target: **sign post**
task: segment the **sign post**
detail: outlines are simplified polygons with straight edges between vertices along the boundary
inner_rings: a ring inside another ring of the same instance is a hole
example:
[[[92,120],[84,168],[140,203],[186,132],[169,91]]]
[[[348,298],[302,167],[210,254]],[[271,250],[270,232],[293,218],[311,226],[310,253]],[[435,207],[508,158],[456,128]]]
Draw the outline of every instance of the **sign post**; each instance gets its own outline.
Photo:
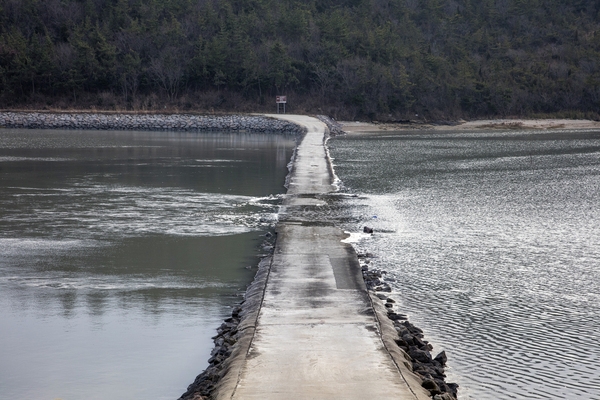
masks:
[[[280,111],[280,104],[283,104],[283,111],[284,115],[286,113],[285,109],[287,100],[287,96],[283,95],[278,95],[277,97],[276,95],[277,111],[278,115]]]

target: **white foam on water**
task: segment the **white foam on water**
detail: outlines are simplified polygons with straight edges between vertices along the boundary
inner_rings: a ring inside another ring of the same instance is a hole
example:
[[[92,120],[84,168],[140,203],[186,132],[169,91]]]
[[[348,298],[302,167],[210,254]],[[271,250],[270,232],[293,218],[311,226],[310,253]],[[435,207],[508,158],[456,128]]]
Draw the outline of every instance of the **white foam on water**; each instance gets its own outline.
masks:
[[[196,159],[195,162],[202,163],[236,163],[243,162],[242,160],[226,159]]]
[[[12,213],[6,216],[5,221],[20,224],[50,228],[63,229],[64,236],[96,237],[106,233],[129,236],[139,234],[160,234],[165,233],[181,236],[211,236],[243,233],[261,229],[277,220],[276,215],[280,196],[253,197],[249,196],[208,193],[200,193],[190,190],[175,188],[156,188],[125,186],[90,185],[80,181],[72,190],[56,192],[35,190],[15,195],[32,197],[34,203],[36,197],[42,199],[50,196],[61,197],[46,208],[39,208],[33,213],[20,214]],[[46,203],[39,203],[43,207]]]
[[[11,162],[34,161],[52,162],[67,161],[72,161],[72,159],[66,158],[44,157],[28,157],[6,156],[0,156],[0,162]]]
[[[325,144],[325,148],[326,156],[328,160],[332,172],[333,178],[332,186],[333,186],[335,191],[339,191],[342,187],[342,182],[337,175],[335,171],[334,162],[335,160],[331,154],[329,147],[328,148],[327,143],[330,139],[331,138],[327,138]]]
[[[153,278],[141,276],[139,277],[128,275],[125,281],[122,276],[101,275],[103,276],[78,276],[74,277],[70,275],[66,276],[40,276],[26,277],[20,276],[0,277],[0,282],[9,283],[13,285],[36,288],[63,290],[102,291],[119,292],[127,292],[156,289],[165,290],[197,289],[218,288],[227,287],[221,282],[200,280],[196,281],[192,281],[181,279],[176,279],[166,280],[162,277]]]
[[[77,248],[90,247],[96,247],[100,245],[99,241],[86,239],[56,239],[34,238],[12,238],[0,237],[0,254],[3,256],[10,256],[14,255],[27,254],[31,255],[50,251],[54,252],[61,251],[66,252]]]
[[[351,232],[345,231],[344,233],[348,234],[349,236],[348,238],[341,240],[342,243],[355,244],[362,242],[362,241],[370,238],[371,234],[364,233],[360,232]]]

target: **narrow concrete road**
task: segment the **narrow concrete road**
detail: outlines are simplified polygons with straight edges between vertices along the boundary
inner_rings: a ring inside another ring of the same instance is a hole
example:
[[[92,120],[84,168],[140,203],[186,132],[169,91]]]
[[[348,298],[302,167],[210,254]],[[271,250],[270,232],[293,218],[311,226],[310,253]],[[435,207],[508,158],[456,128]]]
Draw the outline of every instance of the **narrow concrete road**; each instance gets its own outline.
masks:
[[[382,338],[380,321],[364,284],[357,258],[350,246],[341,242],[345,235],[339,229],[309,218],[312,212],[325,204],[322,197],[333,191],[332,176],[324,145],[325,125],[315,118],[285,115],[281,117],[306,126],[309,131],[298,148],[287,195],[281,212],[276,245],[252,337],[246,353],[238,357],[239,368],[231,368],[236,377],[228,376],[230,389],[218,391],[218,398],[243,400],[298,399],[430,399],[428,392],[421,388],[419,379],[408,370],[404,364],[390,354],[389,347]]]

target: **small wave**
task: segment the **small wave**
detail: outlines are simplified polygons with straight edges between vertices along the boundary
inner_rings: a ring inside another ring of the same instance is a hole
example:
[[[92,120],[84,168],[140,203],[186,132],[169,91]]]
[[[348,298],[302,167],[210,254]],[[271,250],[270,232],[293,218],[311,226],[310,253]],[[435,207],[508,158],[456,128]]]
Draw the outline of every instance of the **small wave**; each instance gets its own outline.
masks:
[[[255,197],[250,200],[250,202],[255,203],[265,203],[269,204],[269,203],[277,201],[281,201],[285,196],[284,194],[279,194],[275,195],[271,195],[262,197]]]
[[[244,233],[259,229],[276,222],[281,196],[253,197],[249,196],[207,193],[200,193],[190,190],[175,188],[155,188],[127,186],[90,185],[83,181],[77,183],[74,189],[67,191],[34,191],[23,194],[42,199],[49,196],[56,198],[47,210],[44,202],[39,202],[41,208],[13,213],[7,213],[4,221],[16,226],[34,231],[38,226],[44,226],[46,230],[60,230],[64,236],[100,238],[107,233],[120,235],[145,234],[162,234],[208,236]]]
[[[97,247],[101,244],[96,240],[84,239],[63,239],[59,240],[51,239],[25,238],[0,238],[0,253],[4,256],[9,256],[27,254],[31,255],[41,253],[64,251],[69,251],[76,248],[93,247]]]
[[[99,278],[84,276],[78,278],[68,277],[35,277],[10,276],[6,277],[0,277],[0,282],[14,286],[21,286],[35,288],[40,288],[62,290],[86,290],[119,292],[132,291],[152,290],[156,289],[165,290],[195,289],[218,288],[226,287],[225,283],[213,281],[164,280],[164,277],[153,279],[141,277],[130,276],[125,279],[121,276],[104,276]]]
[[[42,157],[27,157],[5,156],[0,156],[0,162],[10,162],[33,161],[56,162],[67,161],[71,161],[73,160],[68,158]]]
[[[238,163],[243,162],[243,160],[225,159],[196,159],[195,162],[202,163]]]

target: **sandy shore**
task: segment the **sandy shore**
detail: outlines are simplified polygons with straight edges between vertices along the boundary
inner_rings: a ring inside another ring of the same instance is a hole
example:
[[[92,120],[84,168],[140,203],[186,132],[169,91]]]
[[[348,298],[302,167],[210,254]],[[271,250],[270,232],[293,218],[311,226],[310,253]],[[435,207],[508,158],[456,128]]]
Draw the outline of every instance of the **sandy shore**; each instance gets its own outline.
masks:
[[[438,131],[459,130],[496,130],[519,129],[533,129],[537,130],[560,129],[570,129],[574,130],[593,129],[600,129],[600,122],[589,120],[549,119],[530,120],[524,119],[495,119],[491,120],[462,121],[454,125],[423,124],[415,123],[405,124],[383,123],[353,122],[347,121],[341,121],[342,129],[347,132],[370,132],[387,131],[410,130],[434,130]]]

